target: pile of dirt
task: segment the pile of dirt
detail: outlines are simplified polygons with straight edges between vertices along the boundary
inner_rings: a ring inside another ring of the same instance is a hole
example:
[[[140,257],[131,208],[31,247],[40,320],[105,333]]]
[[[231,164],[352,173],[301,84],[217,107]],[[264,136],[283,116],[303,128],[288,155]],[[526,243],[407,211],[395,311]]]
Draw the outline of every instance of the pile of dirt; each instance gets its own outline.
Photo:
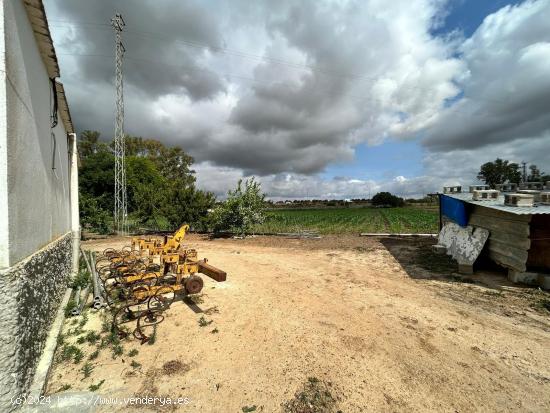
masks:
[[[184,373],[190,370],[190,366],[184,363],[179,360],[172,360],[163,364],[162,369],[162,373],[165,375],[171,376],[180,373]]]

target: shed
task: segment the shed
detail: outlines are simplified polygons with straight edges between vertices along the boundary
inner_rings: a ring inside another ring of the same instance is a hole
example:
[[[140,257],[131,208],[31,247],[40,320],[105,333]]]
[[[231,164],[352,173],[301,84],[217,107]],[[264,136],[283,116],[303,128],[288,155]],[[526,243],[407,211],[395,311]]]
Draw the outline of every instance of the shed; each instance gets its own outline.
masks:
[[[504,205],[504,195],[500,194],[495,200],[474,200],[471,193],[448,193],[439,195],[441,224],[451,221],[462,226],[471,226],[475,228],[482,228],[489,231],[489,237],[482,252],[494,262],[508,270],[508,278],[515,282],[526,282],[540,285],[547,288],[550,281],[550,205],[536,204],[530,207],[520,207]]]

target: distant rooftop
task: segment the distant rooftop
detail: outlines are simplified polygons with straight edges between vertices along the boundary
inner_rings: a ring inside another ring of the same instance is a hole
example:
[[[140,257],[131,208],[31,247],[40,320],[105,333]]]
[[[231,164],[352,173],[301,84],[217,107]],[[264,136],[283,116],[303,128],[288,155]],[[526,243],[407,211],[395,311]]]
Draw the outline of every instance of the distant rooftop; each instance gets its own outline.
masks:
[[[465,193],[453,193],[441,194],[442,196],[446,196],[472,204],[486,207],[511,213],[513,214],[522,215],[550,214],[550,205],[546,205],[536,204],[532,207],[522,207],[508,206],[504,205],[504,195],[501,193],[496,200],[473,201],[473,193]]]

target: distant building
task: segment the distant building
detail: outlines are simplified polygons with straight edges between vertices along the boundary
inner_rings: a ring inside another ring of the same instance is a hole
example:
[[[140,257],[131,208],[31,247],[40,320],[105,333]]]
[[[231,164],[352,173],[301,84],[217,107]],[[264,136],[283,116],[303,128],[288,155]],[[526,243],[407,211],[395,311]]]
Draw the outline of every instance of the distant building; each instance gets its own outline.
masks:
[[[56,56],[41,0],[8,0],[0,3],[0,51],[0,333],[0,403],[2,412],[18,407],[10,403],[10,397],[24,394],[28,391],[52,321],[60,304],[78,257],[79,226],[75,136],[62,84],[55,80],[60,75]]]

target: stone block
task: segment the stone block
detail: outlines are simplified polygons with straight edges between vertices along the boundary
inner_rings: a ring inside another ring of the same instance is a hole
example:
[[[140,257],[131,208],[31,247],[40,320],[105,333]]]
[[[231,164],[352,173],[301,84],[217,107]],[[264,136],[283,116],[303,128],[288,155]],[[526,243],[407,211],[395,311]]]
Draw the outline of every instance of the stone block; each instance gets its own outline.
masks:
[[[550,205],[550,192],[541,192],[540,197],[541,197],[540,202],[544,205]]]
[[[528,272],[520,272],[515,270],[509,269],[508,272],[508,280],[514,283],[518,283],[532,285],[538,285],[538,273]]]
[[[472,185],[470,186],[469,187],[469,191],[470,193],[474,193],[474,191],[478,191],[489,190],[490,188],[490,186],[488,185]]]
[[[460,186],[447,186],[443,188],[443,192],[444,194],[461,193],[462,191],[462,187]]]
[[[504,203],[506,206],[523,207],[532,207],[534,204],[534,195],[515,193],[511,193],[509,194],[504,194]]]
[[[507,184],[498,184],[496,185],[496,189],[502,192],[516,192],[517,190],[517,184],[513,183],[509,183]]]
[[[532,190],[542,190],[544,186],[543,182],[524,182],[519,184],[519,188],[521,189]]]
[[[541,201],[541,192],[540,190],[520,189],[517,193],[521,194],[525,194],[533,196],[534,200],[535,204],[536,203]]]
[[[499,194],[500,194],[498,190],[492,190],[488,189],[490,190],[474,190],[473,193],[473,200],[478,201],[493,201],[498,199]]]

